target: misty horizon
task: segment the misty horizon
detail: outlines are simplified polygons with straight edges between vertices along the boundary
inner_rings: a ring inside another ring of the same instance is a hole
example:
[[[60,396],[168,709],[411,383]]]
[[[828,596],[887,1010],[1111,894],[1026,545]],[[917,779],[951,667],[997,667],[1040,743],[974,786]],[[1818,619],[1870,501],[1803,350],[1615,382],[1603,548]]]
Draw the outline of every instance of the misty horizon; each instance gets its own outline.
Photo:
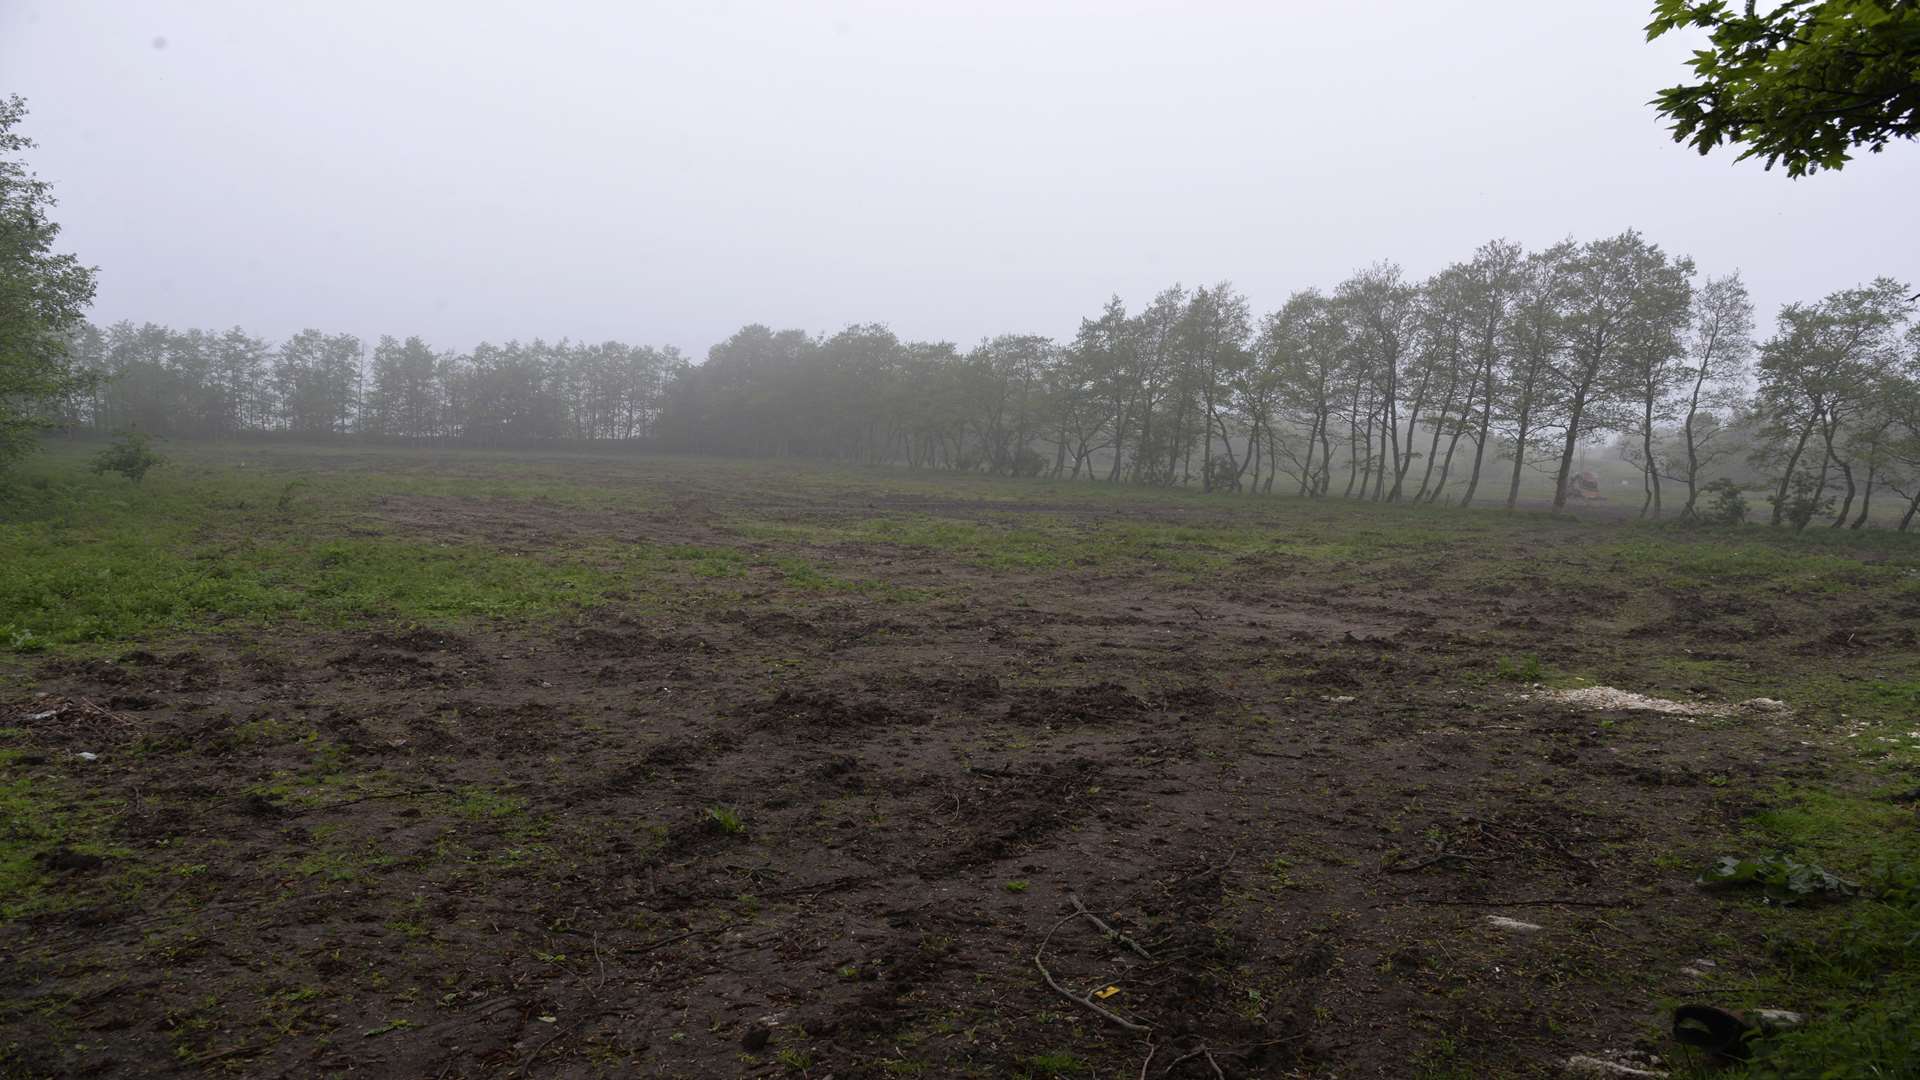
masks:
[[[57,186],[63,247],[103,269],[92,321],[244,328],[279,341],[306,327],[422,339],[454,351],[501,340],[649,341],[698,358],[744,323],[828,333],[852,324],[883,322],[903,338],[969,344],[1003,332],[1066,337],[1111,294],[1139,305],[1168,284],[1233,281],[1262,311],[1384,259],[1422,279],[1500,236],[1534,248],[1633,229],[1711,275],[1742,271],[1765,326],[1780,305],[1908,270],[1893,253],[1912,249],[1920,229],[1883,216],[1920,174],[1912,146],[1896,146],[1849,171],[1793,181],[1724,150],[1705,157],[1672,143],[1646,100],[1680,78],[1689,41],[1643,42],[1644,10],[1598,1],[1576,5],[1318,5],[1282,12],[1144,4],[1099,17],[1086,5],[929,15],[877,5],[712,5],[695,12],[586,6],[539,18],[509,9],[330,7],[322,14],[222,5],[12,5],[0,19],[0,54],[29,105],[36,171]]]

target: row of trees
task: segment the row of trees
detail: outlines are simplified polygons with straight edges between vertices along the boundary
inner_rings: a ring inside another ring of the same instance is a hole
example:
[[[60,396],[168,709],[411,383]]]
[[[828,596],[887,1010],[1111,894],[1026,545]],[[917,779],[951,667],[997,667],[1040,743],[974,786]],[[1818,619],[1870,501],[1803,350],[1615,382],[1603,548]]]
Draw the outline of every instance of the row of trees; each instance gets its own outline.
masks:
[[[1303,290],[1263,317],[1230,285],[1168,289],[1134,312],[1115,297],[1067,343],[1029,336],[998,336],[963,354],[948,344],[900,342],[882,326],[857,326],[824,339],[748,326],[668,386],[661,431],[675,444],[715,452],[819,457],[1245,491],[1426,502],[1517,502],[1529,470],[1545,470],[1562,507],[1582,448],[1609,439],[1641,475],[1644,515],[1696,515],[1710,474],[1727,471],[1765,480],[1774,523],[1864,526],[1876,491],[1892,488],[1905,500],[1904,529],[1920,504],[1920,333],[1907,287],[1886,278],[1781,310],[1774,334],[1758,343],[1751,300],[1737,274],[1696,280],[1695,266],[1630,233],[1531,252],[1499,240],[1421,283],[1391,264],[1372,265],[1329,290]]]
[[[71,341],[70,357],[81,379],[64,399],[61,424],[100,429],[134,428],[160,435],[213,439],[269,431],[310,438],[354,436],[391,440],[458,440],[485,445],[528,445],[542,442],[639,439],[652,436],[664,387],[687,366],[678,351],[610,342],[594,345],[542,342],[481,345],[468,354],[435,351],[419,338],[382,338],[369,350],[357,336],[306,330],[275,346],[238,328],[217,332],[120,323],[104,328],[81,325]]]
[[[1909,288],[1886,278],[1782,309],[1771,336],[1757,342],[1753,307],[1738,275],[1698,279],[1694,265],[1633,233],[1532,251],[1498,240],[1421,282],[1382,262],[1326,290],[1304,289],[1261,316],[1231,284],[1165,290],[1135,311],[1114,297],[1068,341],[1004,334],[964,351],[948,343],[902,341],[883,325],[856,325],[826,337],[748,325],[693,365],[671,348],[531,342],[438,353],[417,338],[383,338],[369,350],[356,337],[305,330],[275,347],[238,329],[218,333],[125,324],[77,331],[71,356],[85,374],[59,419],[71,425],[211,438],[258,432],[510,445],[639,438],[661,448],[1169,485],[1394,501],[1516,504],[1529,471],[1545,472],[1563,506],[1580,451],[1608,439],[1641,475],[1644,515],[1696,515],[1707,480],[1730,471],[1767,488],[1773,523],[1865,525],[1876,493],[1891,489],[1905,501],[1904,528],[1920,504],[1920,330]]]

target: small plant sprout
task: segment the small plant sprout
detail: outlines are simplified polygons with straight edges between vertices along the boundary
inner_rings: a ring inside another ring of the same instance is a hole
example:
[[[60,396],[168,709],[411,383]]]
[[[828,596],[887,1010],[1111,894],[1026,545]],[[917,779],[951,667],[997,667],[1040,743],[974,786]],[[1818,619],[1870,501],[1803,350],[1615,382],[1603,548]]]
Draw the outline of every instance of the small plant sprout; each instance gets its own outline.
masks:
[[[728,834],[738,834],[745,830],[745,821],[740,811],[735,807],[727,805],[716,805],[709,808],[707,817],[713,826]]]

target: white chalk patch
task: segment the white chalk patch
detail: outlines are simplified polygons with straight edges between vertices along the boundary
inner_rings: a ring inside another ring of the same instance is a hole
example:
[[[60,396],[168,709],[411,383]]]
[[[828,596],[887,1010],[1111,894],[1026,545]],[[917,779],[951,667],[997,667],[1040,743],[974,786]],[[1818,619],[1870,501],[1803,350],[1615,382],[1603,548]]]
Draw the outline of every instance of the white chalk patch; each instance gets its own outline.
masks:
[[[1488,915],[1486,918],[1489,925],[1497,929],[1518,932],[1537,932],[1544,928],[1540,925],[1526,922],[1499,915]]]
[[[1792,711],[1784,702],[1768,698],[1755,698],[1736,704],[1701,702],[1684,702],[1639,694],[1604,685],[1587,687],[1538,691],[1536,696],[1540,699],[1581,709],[1600,711],[1641,711],[1691,717],[1725,717],[1745,713],[1783,714]]]
[[[1575,1078],[1593,1078],[1600,1080],[1607,1078],[1665,1078],[1669,1073],[1585,1055],[1575,1055],[1567,1060],[1563,1075]]]

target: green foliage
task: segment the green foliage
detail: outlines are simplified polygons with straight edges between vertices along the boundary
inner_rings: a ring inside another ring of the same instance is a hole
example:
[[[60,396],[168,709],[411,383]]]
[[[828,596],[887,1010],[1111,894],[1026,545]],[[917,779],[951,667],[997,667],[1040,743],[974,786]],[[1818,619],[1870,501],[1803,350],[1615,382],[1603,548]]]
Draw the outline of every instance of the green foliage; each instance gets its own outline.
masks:
[[[710,823],[720,831],[730,835],[742,833],[746,827],[744,817],[736,807],[725,805],[715,805],[708,809],[707,816]]]
[[[79,322],[95,291],[94,270],[81,265],[72,255],[55,254],[52,248],[60,230],[47,213],[54,204],[50,185],[31,174],[19,156],[35,144],[13,130],[26,114],[25,101],[16,95],[0,99],[0,469],[31,450],[43,423],[41,414],[86,386],[87,380],[70,370],[66,333]]]
[[[1720,478],[1706,484],[1702,490],[1709,497],[1701,516],[1702,520],[1710,524],[1732,526],[1745,523],[1749,512],[1749,507],[1743,496],[1743,490],[1740,484],[1728,478]]]
[[[1725,143],[1745,146],[1740,158],[1763,157],[1768,168],[1783,162],[1790,176],[1842,168],[1858,146],[1877,153],[1893,140],[1920,135],[1920,7],[1907,0],[1790,0],[1738,6],[1725,0],[1657,0],[1647,32],[1650,40],[1687,27],[1707,30],[1710,48],[1695,51],[1690,66],[1697,81],[1661,90],[1653,103],[1671,123],[1675,141],[1689,143],[1703,154]]]
[[[1920,1006],[1920,996],[1889,995],[1866,1001],[1803,1029],[1791,1030],[1755,1043],[1756,1059],[1747,1066],[1744,1075],[1755,1080],[1884,1080],[1888,1078],[1920,1076]]]
[[[1892,792],[1846,793],[1826,788],[1783,789],[1770,807],[1751,818],[1753,839],[1795,853],[1754,860],[1724,859],[1708,875],[1760,891],[1766,897],[1765,952],[1777,967],[1747,992],[1752,1005],[1776,1005],[1787,999],[1806,1003],[1813,1017],[1808,1024],[1754,1043],[1755,1056],[1742,1075],[1773,1080],[1802,1077],[1867,1078],[1920,1075],[1920,1044],[1911,1037],[1920,1016],[1920,833],[1912,828],[1912,807],[1888,797]],[[1846,898],[1846,903],[1808,904],[1813,897]],[[1814,859],[1844,871],[1845,877],[1812,864]]]
[[[1772,855],[1756,858],[1722,857],[1700,877],[1699,884],[1710,887],[1755,887],[1778,899],[1789,902],[1850,897],[1859,894],[1859,886],[1816,866],[1799,862],[1787,856]]]
[[[110,446],[100,451],[93,459],[91,469],[96,475],[114,471],[139,486],[150,469],[165,463],[166,459],[152,450],[150,437],[143,432],[131,430],[123,432]]]
[[[1797,529],[1804,529],[1815,518],[1833,514],[1836,497],[1828,494],[1814,474],[1800,471],[1791,478],[1784,498],[1777,493],[1769,498],[1769,502],[1776,506],[1784,520]]]

